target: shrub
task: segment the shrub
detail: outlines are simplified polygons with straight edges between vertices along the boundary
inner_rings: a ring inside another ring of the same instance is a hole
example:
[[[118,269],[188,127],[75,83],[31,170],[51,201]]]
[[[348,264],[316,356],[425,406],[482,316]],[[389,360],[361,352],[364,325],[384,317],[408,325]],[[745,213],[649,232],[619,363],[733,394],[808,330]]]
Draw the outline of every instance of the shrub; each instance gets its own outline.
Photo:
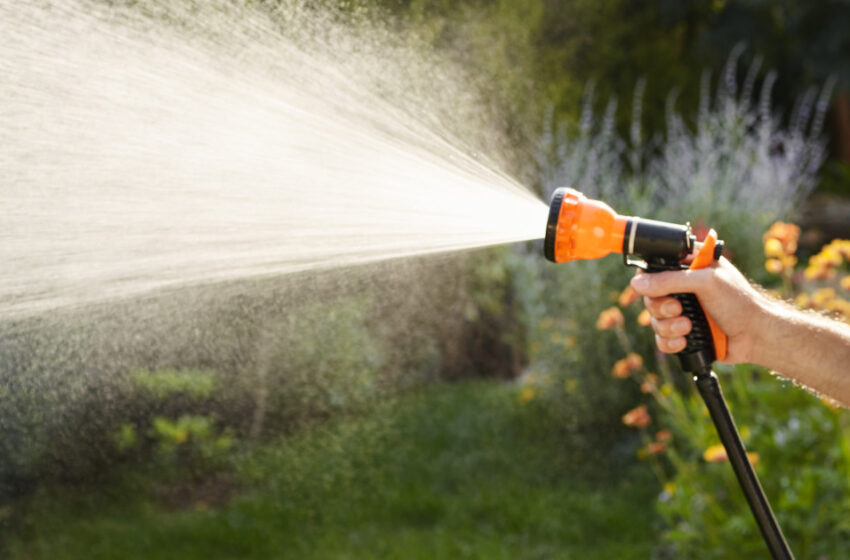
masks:
[[[152,371],[134,370],[129,377],[136,394],[131,400],[137,413],[118,426],[113,438],[117,451],[124,456],[132,455],[136,461],[146,461],[153,458],[157,477],[169,479],[200,479],[224,467],[235,444],[233,427],[223,426],[211,412],[211,401],[219,387],[216,372],[209,370],[178,370],[166,368]]]

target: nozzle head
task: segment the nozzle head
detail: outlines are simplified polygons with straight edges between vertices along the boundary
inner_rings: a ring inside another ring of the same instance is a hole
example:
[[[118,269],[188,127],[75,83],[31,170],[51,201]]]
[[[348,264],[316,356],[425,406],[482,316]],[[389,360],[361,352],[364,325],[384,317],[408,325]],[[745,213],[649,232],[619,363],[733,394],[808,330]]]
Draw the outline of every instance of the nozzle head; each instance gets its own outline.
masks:
[[[603,257],[613,252],[622,253],[623,243],[627,219],[618,215],[607,205],[599,201],[586,198],[582,193],[570,188],[559,188],[553,193],[544,242],[544,253],[547,259],[557,263],[580,259],[594,259]]]

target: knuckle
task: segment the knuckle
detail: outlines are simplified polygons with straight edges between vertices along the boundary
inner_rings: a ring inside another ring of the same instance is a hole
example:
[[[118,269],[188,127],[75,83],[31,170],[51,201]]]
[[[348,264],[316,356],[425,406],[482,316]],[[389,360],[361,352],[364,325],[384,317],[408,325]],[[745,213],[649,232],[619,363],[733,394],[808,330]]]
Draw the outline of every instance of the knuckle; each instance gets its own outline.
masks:
[[[660,318],[664,318],[661,312],[661,307],[663,303],[664,298],[655,298],[645,297],[644,302],[646,307],[649,311],[652,316]]]
[[[656,334],[655,338],[656,340],[656,344],[661,351],[665,353],[676,353],[684,349],[686,342],[683,337],[666,337]]]
[[[674,321],[669,319],[665,319],[661,320],[656,320],[656,332],[662,336],[669,338],[675,336]]]
[[[681,306],[676,299],[668,296],[662,296],[664,297],[649,298],[645,298],[645,304],[651,315],[660,319],[676,317],[681,314]]]
[[[668,345],[669,343],[667,339],[657,334],[656,334],[655,338],[656,340],[656,344],[661,351],[665,353],[671,353],[672,351],[670,350]]]
[[[674,318],[666,318],[660,319],[652,318],[654,330],[662,336],[669,338],[679,337],[686,334],[690,331],[691,325],[689,320],[685,317],[676,317]]]

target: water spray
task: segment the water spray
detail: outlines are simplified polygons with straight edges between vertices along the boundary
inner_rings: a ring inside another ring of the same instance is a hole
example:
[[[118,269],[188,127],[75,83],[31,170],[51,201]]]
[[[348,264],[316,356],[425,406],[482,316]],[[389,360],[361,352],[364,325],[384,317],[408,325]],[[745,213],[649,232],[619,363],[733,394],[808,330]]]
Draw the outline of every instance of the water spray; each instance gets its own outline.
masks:
[[[587,198],[579,192],[568,188],[560,188],[555,191],[551,200],[544,244],[544,255],[552,262],[559,263],[585,259],[597,259],[612,253],[622,253],[624,264],[638,267],[649,273],[673,270],[706,268],[720,257],[724,246],[711,229],[703,242],[697,241],[689,226],[619,215],[604,202]],[[712,367],[715,361],[726,356],[727,336],[703,310],[695,293],[673,294],[682,305],[683,313],[692,323],[692,330],[686,337],[686,348],[677,354],[685,372],[691,373],[713,421],[737,478],[769,550],[775,559],[794,559],[751,464]],[[695,255],[690,264],[685,264],[689,255]]]

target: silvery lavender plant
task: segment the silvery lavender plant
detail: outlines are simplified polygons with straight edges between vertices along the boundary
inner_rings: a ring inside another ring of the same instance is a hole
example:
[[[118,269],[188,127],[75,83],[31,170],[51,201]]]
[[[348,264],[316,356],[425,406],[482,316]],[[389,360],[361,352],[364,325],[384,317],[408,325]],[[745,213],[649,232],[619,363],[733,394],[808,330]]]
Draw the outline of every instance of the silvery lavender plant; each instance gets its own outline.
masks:
[[[794,219],[797,206],[815,186],[819,169],[825,157],[825,142],[822,135],[824,117],[835,81],[831,78],[819,91],[811,87],[797,102],[791,113],[784,116],[772,108],[771,93],[776,81],[776,72],[768,72],[761,81],[757,99],[755,93],[763,59],[755,57],[740,85],[736,76],[743,45],[733,49],[712,96],[710,73],[702,73],[700,100],[693,126],[676,110],[676,91],[667,96],[666,129],[646,141],[641,126],[642,98],[646,83],[641,79],[635,89],[629,138],[621,138],[614,126],[617,102],[611,99],[600,119],[593,112],[593,84],[587,86],[580,123],[574,133],[550,121],[543,139],[541,164],[545,197],[558,186],[569,185],[594,197],[602,198],[621,212],[674,221],[698,221],[716,228],[734,251],[738,265],[754,274],[761,266],[760,243],[761,233],[776,219]]]

